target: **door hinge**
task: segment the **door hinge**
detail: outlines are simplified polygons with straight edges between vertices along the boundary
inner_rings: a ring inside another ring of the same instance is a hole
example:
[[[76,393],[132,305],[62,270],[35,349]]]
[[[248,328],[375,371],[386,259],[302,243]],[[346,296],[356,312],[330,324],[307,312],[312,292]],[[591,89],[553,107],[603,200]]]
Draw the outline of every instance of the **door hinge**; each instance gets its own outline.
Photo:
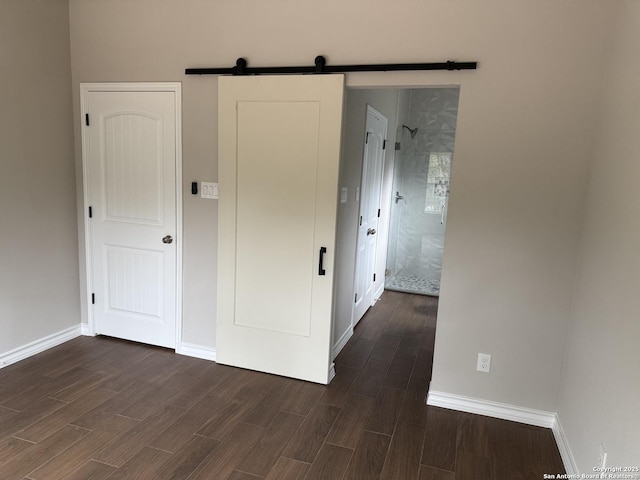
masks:
[[[366,132],[365,143],[366,144],[368,144],[368,139],[370,132]]]
[[[381,209],[378,209],[377,212],[377,217],[379,218],[381,215]]]
[[[89,115],[87,112],[85,115],[85,125],[88,126],[90,125],[89,116]]]
[[[357,303],[357,293],[355,293],[354,303]]]
[[[386,138],[384,141],[383,139],[383,144],[382,149],[384,150],[386,149],[386,145],[387,141]]]
[[[376,275],[374,272],[373,277],[373,282],[377,281],[376,280]]]
[[[91,303],[94,304],[95,304],[95,293],[92,293],[91,296]]]
[[[92,207],[90,206],[89,205],[88,210],[89,218],[92,218]]]
[[[359,223],[360,227],[362,224],[362,216],[360,216]]]

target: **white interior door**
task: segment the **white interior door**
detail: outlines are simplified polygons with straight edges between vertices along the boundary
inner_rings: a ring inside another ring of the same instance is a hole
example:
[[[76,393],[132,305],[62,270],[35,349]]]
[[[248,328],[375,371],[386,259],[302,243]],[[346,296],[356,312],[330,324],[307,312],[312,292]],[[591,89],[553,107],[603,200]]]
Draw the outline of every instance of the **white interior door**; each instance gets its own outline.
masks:
[[[330,352],[331,348],[333,272],[344,79],[343,75],[219,77],[219,217],[217,362],[325,384],[331,380]]]
[[[363,166],[361,186],[359,226],[357,240],[356,270],[355,277],[355,300],[353,318],[354,327],[374,302],[375,284],[385,281],[375,277],[376,258],[381,194],[383,174],[385,139],[387,132],[387,118],[367,104]]]
[[[113,87],[116,91],[83,85],[83,110],[84,118],[83,147],[88,175],[87,202],[90,207],[89,229],[90,271],[93,301],[93,322],[95,333],[166,347],[176,347],[176,307],[177,261],[176,183],[179,87],[166,91],[128,91]]]

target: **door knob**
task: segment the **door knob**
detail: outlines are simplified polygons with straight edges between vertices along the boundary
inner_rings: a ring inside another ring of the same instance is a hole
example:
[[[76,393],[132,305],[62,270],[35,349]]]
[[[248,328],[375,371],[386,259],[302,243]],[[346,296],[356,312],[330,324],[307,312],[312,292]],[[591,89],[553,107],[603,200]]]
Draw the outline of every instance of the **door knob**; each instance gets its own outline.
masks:
[[[370,227],[367,231],[367,235],[374,235],[376,232],[376,230],[371,228]]]
[[[171,244],[173,242],[173,238],[169,235],[166,235],[166,236],[162,238],[162,242],[166,244]]]

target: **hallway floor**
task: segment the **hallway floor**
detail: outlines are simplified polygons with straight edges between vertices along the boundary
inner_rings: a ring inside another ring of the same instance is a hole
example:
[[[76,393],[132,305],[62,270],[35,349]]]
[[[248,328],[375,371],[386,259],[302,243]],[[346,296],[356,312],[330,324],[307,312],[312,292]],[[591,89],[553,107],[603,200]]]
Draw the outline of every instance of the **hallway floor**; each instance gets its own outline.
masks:
[[[229,367],[176,354],[171,351],[103,337],[82,337],[0,370],[0,478],[43,480],[159,479],[306,480],[369,479],[455,480],[541,479],[544,473],[564,472],[550,430],[423,405],[430,376],[438,299],[386,291],[381,301],[364,316],[351,339],[336,360],[337,376],[328,387]]]

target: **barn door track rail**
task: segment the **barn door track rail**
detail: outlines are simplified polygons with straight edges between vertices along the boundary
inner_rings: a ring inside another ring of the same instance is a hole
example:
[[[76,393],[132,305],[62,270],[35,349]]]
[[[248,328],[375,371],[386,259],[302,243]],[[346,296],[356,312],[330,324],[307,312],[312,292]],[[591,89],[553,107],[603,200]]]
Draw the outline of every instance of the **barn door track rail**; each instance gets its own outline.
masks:
[[[245,58],[238,58],[235,67],[227,68],[185,68],[185,75],[254,75],[267,74],[271,75],[286,74],[323,74],[357,72],[411,71],[442,70],[475,70],[478,62],[461,62],[451,61],[431,63],[372,64],[352,65],[344,65],[338,66],[326,65],[326,59],[322,56],[316,56],[313,66],[263,67],[248,67]]]

